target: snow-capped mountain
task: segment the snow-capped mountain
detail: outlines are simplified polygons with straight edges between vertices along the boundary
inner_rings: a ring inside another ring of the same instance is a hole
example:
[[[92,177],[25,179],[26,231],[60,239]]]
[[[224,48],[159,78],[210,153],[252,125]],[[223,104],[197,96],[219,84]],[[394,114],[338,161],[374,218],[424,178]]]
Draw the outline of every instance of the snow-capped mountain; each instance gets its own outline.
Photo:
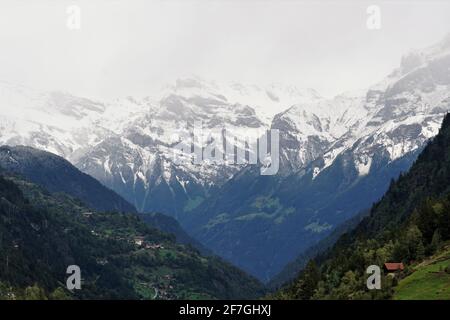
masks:
[[[449,111],[450,91],[450,36],[441,42],[429,48],[412,52],[402,57],[401,66],[379,83],[370,88],[362,96],[343,94],[329,100],[321,99],[307,103],[298,103],[282,113],[276,115],[272,123],[272,128],[280,129],[282,137],[282,162],[289,173],[301,169],[319,157],[323,158],[323,164],[314,168],[314,176],[333,163],[337,156],[350,149],[355,153],[355,165],[362,176],[370,170],[370,159],[376,151],[380,153],[383,148],[392,161],[422,146],[425,141],[437,134],[443,115]]]
[[[330,100],[323,99],[308,103],[296,104],[284,112],[276,115],[272,123],[271,128],[280,130],[281,137],[280,142],[281,151],[280,159],[283,174],[288,175],[299,170],[327,152],[332,152],[339,153],[340,150],[334,147],[336,144],[347,136],[350,130],[362,125],[362,123],[369,112],[362,102],[363,98],[343,95]]]
[[[193,134],[194,126],[200,124],[204,132],[202,138],[208,140],[208,134],[224,128],[237,137],[249,137],[255,140],[270,126],[270,116],[292,101],[313,101],[319,99],[318,94],[312,90],[299,90],[292,87],[283,88],[273,85],[266,89],[255,86],[246,86],[235,84],[224,86],[194,78],[176,80],[175,84],[164,88],[160,98],[145,115],[128,122],[125,129],[118,135],[111,135],[98,144],[76,161],[76,165],[82,170],[92,175],[121,194],[142,211],[167,211],[181,219],[180,214],[191,211],[207,197],[210,192],[232,177],[243,166],[230,163],[210,163],[206,161],[195,163],[186,155],[184,161],[176,162],[174,147],[180,140],[180,136]],[[246,105],[254,100],[256,104]],[[217,148],[224,152],[223,146]],[[237,144],[242,149],[246,146]],[[200,143],[194,139],[193,143]]]
[[[313,89],[301,89],[294,86],[276,84],[272,84],[266,87],[254,85],[246,85],[234,82],[226,84],[203,80],[197,77],[182,79],[178,79],[175,84],[164,87],[163,94],[167,96],[172,94],[189,99],[196,97],[210,98],[215,99],[219,98],[225,100],[231,105],[236,105],[250,106],[256,113],[263,123],[270,125],[274,116],[279,113],[282,112],[291,106],[298,103],[307,103],[324,99]]]
[[[355,165],[361,175],[367,174],[370,169],[370,160],[375,153],[386,152],[391,162],[423,146],[426,141],[437,134],[444,116],[450,109],[450,36],[441,42],[427,49],[410,53],[402,58],[401,66],[391,74],[383,81],[369,89],[360,108],[348,110],[360,114],[360,118],[341,139],[335,142],[331,149],[324,154],[324,162],[323,167],[318,167],[317,172],[332,164],[337,155],[350,149],[355,156],[354,159]]]
[[[29,88],[5,83],[0,83],[0,143],[10,145],[26,145],[49,151],[64,157],[83,170],[118,192],[143,211],[160,210],[176,215],[193,208],[205,198],[210,191],[227,180],[243,166],[227,163],[215,164],[204,162],[194,164],[186,155],[182,161],[175,162],[175,147],[183,135],[192,135],[194,127],[200,123],[204,131],[202,138],[208,140],[210,133],[224,128],[235,136],[256,139],[269,127],[273,115],[288,108],[295,101],[314,101],[321,98],[314,90],[303,90],[275,85],[264,88],[252,85],[232,84],[220,85],[193,77],[178,80],[172,85],[165,86],[157,96],[138,98],[129,97],[110,101],[100,102],[60,92],[38,92]]]

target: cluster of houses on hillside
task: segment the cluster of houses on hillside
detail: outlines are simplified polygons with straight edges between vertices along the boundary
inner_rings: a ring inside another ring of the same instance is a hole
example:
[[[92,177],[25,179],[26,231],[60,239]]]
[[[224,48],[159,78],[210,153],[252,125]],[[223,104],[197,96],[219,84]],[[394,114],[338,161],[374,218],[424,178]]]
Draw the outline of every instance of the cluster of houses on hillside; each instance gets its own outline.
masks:
[[[152,250],[159,249],[164,249],[164,246],[161,244],[157,244],[149,243],[145,241],[145,237],[141,236],[136,236],[134,239],[134,243],[139,247],[141,247],[147,249],[154,249]]]

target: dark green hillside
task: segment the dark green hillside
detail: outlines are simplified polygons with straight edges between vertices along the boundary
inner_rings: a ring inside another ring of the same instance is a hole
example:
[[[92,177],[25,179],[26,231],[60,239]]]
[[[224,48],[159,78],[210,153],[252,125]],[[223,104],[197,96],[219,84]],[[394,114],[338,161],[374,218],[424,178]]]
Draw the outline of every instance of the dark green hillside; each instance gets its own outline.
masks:
[[[210,257],[202,257],[196,250],[176,243],[174,237],[149,227],[135,215],[107,212],[90,211],[77,200],[63,194],[52,194],[31,183],[16,177],[0,177],[0,297],[4,299],[18,298],[123,299],[150,299],[156,297],[161,299],[232,298],[253,298],[262,294],[262,286],[254,279],[219,259]],[[67,266],[74,264],[80,266],[84,280],[82,290],[70,292],[65,289]],[[144,241],[141,246],[135,242],[140,237]]]
[[[81,172],[66,160],[58,156],[51,153],[29,147],[21,146],[14,147],[4,146],[0,146],[0,167],[4,167],[5,171],[18,173],[27,179],[43,187],[50,192],[63,192],[81,200],[93,209],[101,211],[106,211],[110,210],[124,212],[136,212],[135,207],[111,190],[107,188],[90,176]]]
[[[398,281],[415,271],[414,267],[429,256],[439,253],[444,243],[450,239],[450,116],[446,115],[440,132],[424,149],[408,173],[401,175],[397,181],[391,183],[389,189],[380,201],[373,206],[369,215],[353,231],[342,236],[330,251],[311,262],[292,285],[278,293],[275,297],[313,299],[346,299],[391,298]],[[382,266],[386,262],[404,262],[407,270],[393,278],[384,276],[382,290],[369,291],[366,287],[367,276],[365,271],[368,266],[374,264]]]
[[[201,254],[206,255],[212,255],[212,252],[206,248],[199,242],[187,234],[175,218],[159,213],[144,213],[138,215],[144,222],[153,227],[166,233],[174,234],[178,243],[191,246],[198,250]]]

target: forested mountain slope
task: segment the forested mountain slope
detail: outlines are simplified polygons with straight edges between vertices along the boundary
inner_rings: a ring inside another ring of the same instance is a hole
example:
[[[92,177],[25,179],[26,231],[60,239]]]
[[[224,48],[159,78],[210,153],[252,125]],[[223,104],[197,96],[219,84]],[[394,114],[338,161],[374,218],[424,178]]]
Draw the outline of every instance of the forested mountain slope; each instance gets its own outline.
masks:
[[[33,184],[16,176],[0,176],[0,298],[7,299],[145,299],[246,298],[254,298],[262,294],[262,286],[254,279],[234,267],[215,257],[202,257],[196,250],[176,243],[174,237],[147,226],[135,215],[109,212],[105,213],[94,211],[87,208],[80,202],[62,193],[52,194]],[[83,281],[81,290],[69,291],[65,289],[67,276],[66,270],[69,265],[78,265],[81,269]]]

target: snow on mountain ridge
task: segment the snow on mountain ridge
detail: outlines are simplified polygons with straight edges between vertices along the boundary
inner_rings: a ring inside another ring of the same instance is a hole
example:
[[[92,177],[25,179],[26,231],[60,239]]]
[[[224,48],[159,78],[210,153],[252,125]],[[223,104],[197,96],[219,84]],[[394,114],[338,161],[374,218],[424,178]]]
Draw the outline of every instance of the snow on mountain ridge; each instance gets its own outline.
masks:
[[[450,111],[450,34],[446,39],[426,49],[414,51],[402,58],[401,66],[381,81],[368,89],[365,95],[355,97],[342,95],[309,103],[297,104],[281,114],[275,116],[272,126],[281,129],[282,140],[282,157],[286,158],[282,162],[289,167],[287,174],[305,167],[308,163],[321,158],[322,164],[314,167],[313,178],[317,177],[323,170],[331,165],[338,156],[346,152],[352,152],[356,169],[364,176],[370,168],[370,160],[376,154],[387,154],[391,162],[422,146],[430,138],[437,134],[442,119],[446,112]],[[326,146],[324,150],[319,146]]]
[[[285,110],[295,104],[316,101],[323,98],[313,89],[299,89],[293,86],[286,86],[279,84],[272,84],[265,87],[254,85],[247,85],[235,82],[229,83],[221,83],[203,80],[197,77],[178,79],[174,85],[165,87],[162,97],[174,94],[189,99],[196,97],[200,97],[209,98],[233,105],[237,105],[250,106],[265,123],[269,125],[275,115]]]

